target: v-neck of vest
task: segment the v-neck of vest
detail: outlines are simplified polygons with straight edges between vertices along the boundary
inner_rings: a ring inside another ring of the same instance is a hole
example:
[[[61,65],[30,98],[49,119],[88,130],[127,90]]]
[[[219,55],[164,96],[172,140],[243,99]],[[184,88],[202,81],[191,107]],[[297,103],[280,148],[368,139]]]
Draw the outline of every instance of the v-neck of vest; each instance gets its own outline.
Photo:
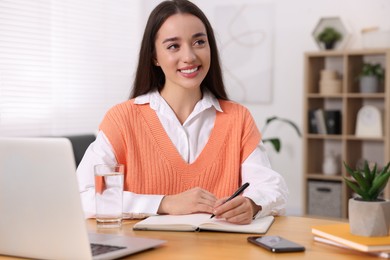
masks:
[[[220,152],[223,145],[224,144],[229,127],[228,117],[226,112],[221,112],[217,111],[213,129],[205,146],[194,162],[188,163],[182,158],[163,127],[155,111],[150,108],[149,104],[137,106],[140,110],[152,135],[160,150],[162,155],[166,157],[171,163],[173,167],[188,171],[191,170],[198,172],[213,163]]]

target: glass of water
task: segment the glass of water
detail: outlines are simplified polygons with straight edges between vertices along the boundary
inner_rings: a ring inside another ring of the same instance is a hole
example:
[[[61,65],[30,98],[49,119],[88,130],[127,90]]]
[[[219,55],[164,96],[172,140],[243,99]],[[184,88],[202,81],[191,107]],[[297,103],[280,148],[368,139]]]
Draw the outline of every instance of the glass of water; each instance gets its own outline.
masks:
[[[121,227],[122,219],[122,213],[124,177],[124,164],[115,164],[111,165],[105,164],[94,165],[95,185],[96,215],[96,219],[98,227],[103,228],[110,228]]]

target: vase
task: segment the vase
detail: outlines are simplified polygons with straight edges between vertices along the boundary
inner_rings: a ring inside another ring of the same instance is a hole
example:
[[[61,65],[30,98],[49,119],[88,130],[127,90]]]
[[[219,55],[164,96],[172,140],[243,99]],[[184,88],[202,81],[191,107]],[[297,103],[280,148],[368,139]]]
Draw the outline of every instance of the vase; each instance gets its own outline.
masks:
[[[355,198],[349,199],[348,210],[349,216],[350,232],[354,235],[371,237],[378,236],[389,236],[390,220],[390,201],[365,201]]]
[[[374,76],[362,76],[360,79],[360,85],[359,85],[361,94],[362,93],[374,93],[378,92],[379,85],[378,80],[378,78]]]
[[[322,170],[324,175],[337,175],[339,171],[339,164],[337,158],[334,154],[327,154],[329,155],[325,156],[324,161],[322,166]]]

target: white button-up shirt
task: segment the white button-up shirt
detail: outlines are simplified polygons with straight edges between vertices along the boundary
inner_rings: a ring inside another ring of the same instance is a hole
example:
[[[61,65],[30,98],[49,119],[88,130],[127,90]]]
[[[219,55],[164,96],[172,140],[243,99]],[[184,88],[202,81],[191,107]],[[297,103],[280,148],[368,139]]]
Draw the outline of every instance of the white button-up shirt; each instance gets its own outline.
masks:
[[[151,108],[155,111],[162,125],[176,148],[184,160],[189,163],[194,162],[205,146],[213,129],[217,111],[223,112],[217,99],[207,91],[203,94],[203,98],[198,102],[192,112],[183,124],[180,123],[174,112],[157,91],[156,91],[135,98],[135,104],[149,104]],[[278,215],[283,214],[287,199],[288,193],[287,187],[281,175],[272,170],[262,142],[260,142],[258,146],[248,157],[241,166],[242,183],[249,182],[251,185],[243,192],[243,196],[250,198],[256,204],[262,206],[262,210],[255,216],[258,217],[269,215]],[[96,139],[88,148],[77,170],[77,174],[84,212],[86,213],[86,217],[94,217],[95,213],[95,202],[93,166],[101,163],[112,164],[117,163],[111,144],[102,131],[100,131]],[[136,194],[131,192],[125,191],[123,195],[123,212],[131,217],[141,217],[156,214],[164,194],[159,195],[141,194]]]

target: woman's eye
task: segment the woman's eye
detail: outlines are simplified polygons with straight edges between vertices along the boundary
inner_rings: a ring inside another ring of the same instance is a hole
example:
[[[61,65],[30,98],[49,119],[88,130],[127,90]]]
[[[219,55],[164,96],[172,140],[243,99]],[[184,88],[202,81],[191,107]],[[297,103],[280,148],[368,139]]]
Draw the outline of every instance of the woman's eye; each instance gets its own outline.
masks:
[[[203,45],[207,42],[204,40],[197,40],[195,43],[195,45]]]
[[[178,49],[179,47],[179,45],[177,44],[171,44],[173,45],[169,45],[167,49],[172,50]]]

